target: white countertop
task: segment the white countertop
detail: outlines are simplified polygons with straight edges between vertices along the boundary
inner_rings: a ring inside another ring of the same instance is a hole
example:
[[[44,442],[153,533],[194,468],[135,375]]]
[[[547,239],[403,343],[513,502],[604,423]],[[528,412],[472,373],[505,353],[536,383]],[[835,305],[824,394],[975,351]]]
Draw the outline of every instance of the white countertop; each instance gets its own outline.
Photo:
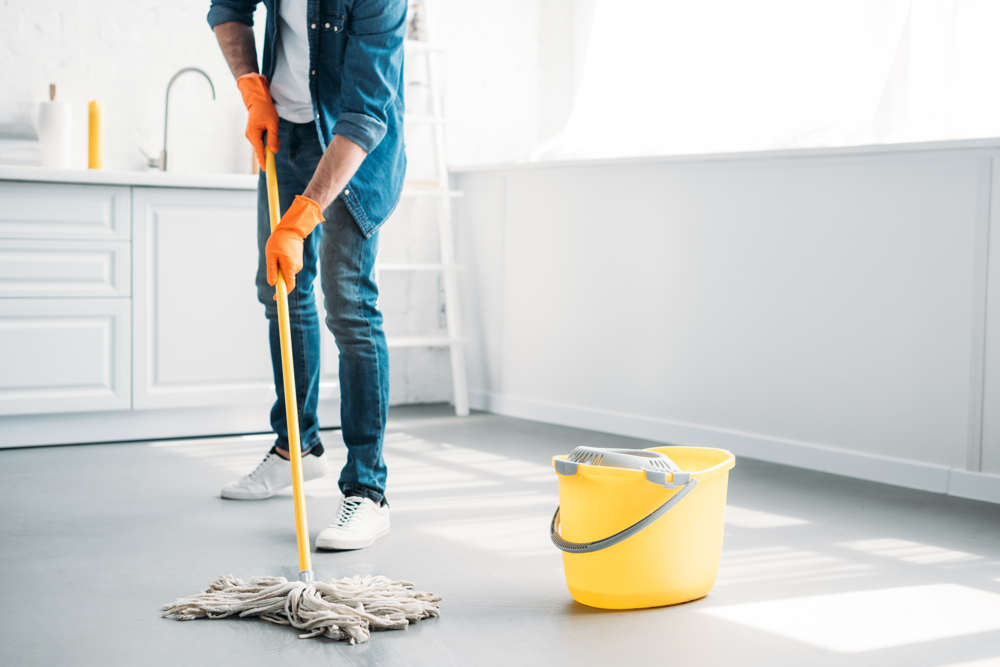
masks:
[[[188,188],[255,190],[257,185],[257,176],[249,174],[198,174],[162,172],[153,170],[145,171],[124,171],[77,169],[57,169],[29,166],[0,166],[0,180],[86,184],[119,185]]]
[[[700,153],[620,157],[525,160],[493,163],[461,164],[449,165],[448,171],[455,174],[481,172],[526,170],[571,167],[613,166],[662,163],[786,159],[821,157],[845,157],[930,151],[969,150],[973,149],[988,150],[1000,150],[1000,138],[996,137],[888,144],[742,151],[722,153]]]

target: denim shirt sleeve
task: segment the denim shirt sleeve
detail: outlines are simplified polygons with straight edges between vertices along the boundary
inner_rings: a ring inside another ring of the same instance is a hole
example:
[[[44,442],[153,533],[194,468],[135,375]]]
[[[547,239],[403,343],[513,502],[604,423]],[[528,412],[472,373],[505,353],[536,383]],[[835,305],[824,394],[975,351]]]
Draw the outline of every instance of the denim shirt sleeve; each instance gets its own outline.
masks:
[[[339,134],[353,141],[370,154],[386,134],[390,105],[396,100],[403,62],[403,44],[405,35],[407,0],[356,0],[349,21],[341,84],[342,96],[342,110],[333,129],[333,134]]]
[[[260,0],[212,0],[207,17],[209,25],[213,28],[217,25],[227,22],[239,22],[251,26],[253,25],[253,14]]]

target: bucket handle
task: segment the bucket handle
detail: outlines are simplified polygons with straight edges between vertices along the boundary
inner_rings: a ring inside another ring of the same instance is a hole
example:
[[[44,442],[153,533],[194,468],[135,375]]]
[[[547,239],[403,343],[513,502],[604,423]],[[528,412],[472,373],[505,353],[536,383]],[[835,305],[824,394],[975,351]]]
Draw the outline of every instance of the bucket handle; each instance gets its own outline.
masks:
[[[669,489],[678,488],[681,489],[663,504],[648,515],[624,529],[606,538],[588,542],[573,542],[566,540],[559,535],[560,521],[560,507],[556,508],[550,527],[550,539],[557,548],[568,553],[592,553],[615,545],[638,533],[661,517],[695,488],[698,481],[687,472],[674,472],[669,483],[664,472],[645,470],[647,481],[659,484]],[[567,474],[560,470],[560,474]]]

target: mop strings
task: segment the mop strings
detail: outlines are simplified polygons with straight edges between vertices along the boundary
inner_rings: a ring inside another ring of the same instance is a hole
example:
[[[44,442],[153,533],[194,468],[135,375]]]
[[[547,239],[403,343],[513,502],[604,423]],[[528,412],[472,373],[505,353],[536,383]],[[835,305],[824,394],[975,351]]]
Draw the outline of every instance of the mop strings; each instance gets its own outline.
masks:
[[[201,618],[218,619],[232,616],[253,617],[302,630],[301,638],[324,636],[336,640],[348,640],[351,644],[368,642],[372,631],[405,629],[410,623],[439,615],[440,596],[428,592],[416,591],[412,583],[391,580],[383,576],[356,576],[336,580],[308,582],[289,581],[283,577],[255,577],[246,582],[230,574],[217,578],[203,593],[180,598],[163,606],[161,615],[183,621]]]

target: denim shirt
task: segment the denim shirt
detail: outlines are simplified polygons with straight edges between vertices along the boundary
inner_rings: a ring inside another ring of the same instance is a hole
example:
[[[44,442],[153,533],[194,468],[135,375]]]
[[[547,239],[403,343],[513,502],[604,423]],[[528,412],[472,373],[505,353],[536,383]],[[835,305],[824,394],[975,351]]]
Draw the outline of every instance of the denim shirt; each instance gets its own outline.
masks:
[[[371,236],[395,208],[401,193],[406,164],[403,136],[403,58],[407,0],[307,0],[307,19],[309,30],[310,87],[315,123],[320,143],[325,149],[334,135],[343,135],[369,153],[347,186],[339,195],[366,236]],[[278,4],[280,0],[212,0],[207,22],[212,26],[233,21],[252,26],[256,5],[262,1],[267,9],[266,28],[261,73],[270,80],[274,72],[276,55]]]

